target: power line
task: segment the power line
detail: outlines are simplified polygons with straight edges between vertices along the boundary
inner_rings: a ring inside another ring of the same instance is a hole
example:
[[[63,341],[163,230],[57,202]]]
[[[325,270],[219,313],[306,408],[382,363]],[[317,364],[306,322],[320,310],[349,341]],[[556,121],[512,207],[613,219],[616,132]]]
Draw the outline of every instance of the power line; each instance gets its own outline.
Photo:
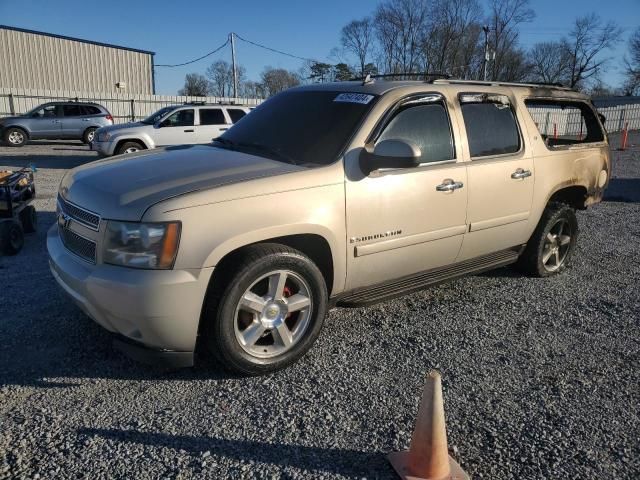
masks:
[[[219,47],[212,51],[200,57],[193,60],[178,64],[168,65],[170,64],[157,64],[154,66],[159,67],[177,67],[191,64],[199,61],[205,58],[214,54],[219,51],[225,47],[229,44],[229,39],[227,39],[227,41]]]
[[[245,42],[264,49],[283,55],[305,61],[318,62],[316,59],[308,58],[299,56],[282,51],[260,44],[246,39],[242,37],[236,33],[234,34],[237,38]]]

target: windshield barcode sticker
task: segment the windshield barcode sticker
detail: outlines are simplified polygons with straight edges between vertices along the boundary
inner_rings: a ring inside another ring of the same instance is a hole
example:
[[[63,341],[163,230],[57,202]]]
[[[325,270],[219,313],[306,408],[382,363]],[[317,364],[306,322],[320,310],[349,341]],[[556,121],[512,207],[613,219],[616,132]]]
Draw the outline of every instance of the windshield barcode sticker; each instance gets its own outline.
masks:
[[[334,100],[334,102],[341,102],[352,103],[367,104],[375,97],[372,95],[357,93],[340,93]]]

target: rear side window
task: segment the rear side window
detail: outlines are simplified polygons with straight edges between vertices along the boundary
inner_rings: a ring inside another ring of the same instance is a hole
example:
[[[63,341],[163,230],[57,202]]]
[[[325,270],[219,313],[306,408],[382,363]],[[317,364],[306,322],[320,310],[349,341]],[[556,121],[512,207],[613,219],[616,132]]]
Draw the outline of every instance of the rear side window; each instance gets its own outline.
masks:
[[[81,116],[85,115],[84,111],[83,106],[79,105],[63,105],[63,115],[66,117]]]
[[[438,97],[431,95],[422,99],[412,99],[400,107],[383,131],[377,141],[390,140],[401,140],[412,143],[421,149],[421,163],[437,162],[455,159],[455,154],[449,118],[443,102]]]
[[[222,109],[218,108],[204,108],[199,110],[200,118],[200,125],[215,125],[226,124],[226,120],[223,113]]]
[[[246,115],[246,112],[240,109],[227,109],[227,111],[231,119],[234,124],[236,123]]]
[[[514,153],[520,150],[520,136],[518,126],[508,98],[503,95],[463,93],[459,97],[467,135],[471,157],[473,158]]]
[[[551,148],[579,144],[602,142],[604,138],[604,134],[592,108],[584,102],[556,100],[531,99],[524,102],[547,147]]]
[[[84,105],[83,108],[84,110],[86,115],[96,115],[101,114],[101,112],[97,107],[89,105]]]

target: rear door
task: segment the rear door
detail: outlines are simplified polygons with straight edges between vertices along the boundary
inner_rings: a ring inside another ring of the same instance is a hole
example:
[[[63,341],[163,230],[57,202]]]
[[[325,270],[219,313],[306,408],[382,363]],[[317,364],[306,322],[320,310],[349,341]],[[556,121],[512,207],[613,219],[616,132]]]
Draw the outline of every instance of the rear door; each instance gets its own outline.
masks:
[[[196,136],[195,123],[195,110],[192,108],[184,108],[175,111],[162,121],[154,130],[155,142],[156,146],[164,146],[186,144],[192,144],[199,143]]]
[[[465,236],[459,260],[463,260],[495,252],[526,243],[528,230],[526,226],[531,213],[535,174],[532,153],[524,141],[513,100],[508,95],[470,92],[458,94],[459,113],[466,131],[470,160],[468,164],[468,232]]]
[[[229,118],[225,114],[224,109],[220,107],[203,107],[199,109],[199,125],[197,128],[197,138],[198,143],[210,143],[213,139],[218,137],[231,126]]]
[[[62,137],[72,139],[81,139],[85,129],[89,126],[88,123],[89,122],[87,113],[83,106],[78,104],[63,104],[62,109],[63,114],[62,121]]]
[[[53,104],[55,105],[46,105],[34,112],[28,120],[28,124],[30,132],[30,138],[35,139],[53,139],[61,137],[61,106]]]

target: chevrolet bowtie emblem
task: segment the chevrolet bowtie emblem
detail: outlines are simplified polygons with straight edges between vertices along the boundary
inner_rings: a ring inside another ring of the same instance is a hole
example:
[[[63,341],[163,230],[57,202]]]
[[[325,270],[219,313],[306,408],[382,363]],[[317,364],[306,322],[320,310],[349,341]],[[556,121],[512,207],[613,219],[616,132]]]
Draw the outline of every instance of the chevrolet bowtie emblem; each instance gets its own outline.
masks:
[[[69,228],[69,226],[72,220],[70,216],[65,213],[60,213],[58,216],[58,225],[61,227],[65,228]]]

